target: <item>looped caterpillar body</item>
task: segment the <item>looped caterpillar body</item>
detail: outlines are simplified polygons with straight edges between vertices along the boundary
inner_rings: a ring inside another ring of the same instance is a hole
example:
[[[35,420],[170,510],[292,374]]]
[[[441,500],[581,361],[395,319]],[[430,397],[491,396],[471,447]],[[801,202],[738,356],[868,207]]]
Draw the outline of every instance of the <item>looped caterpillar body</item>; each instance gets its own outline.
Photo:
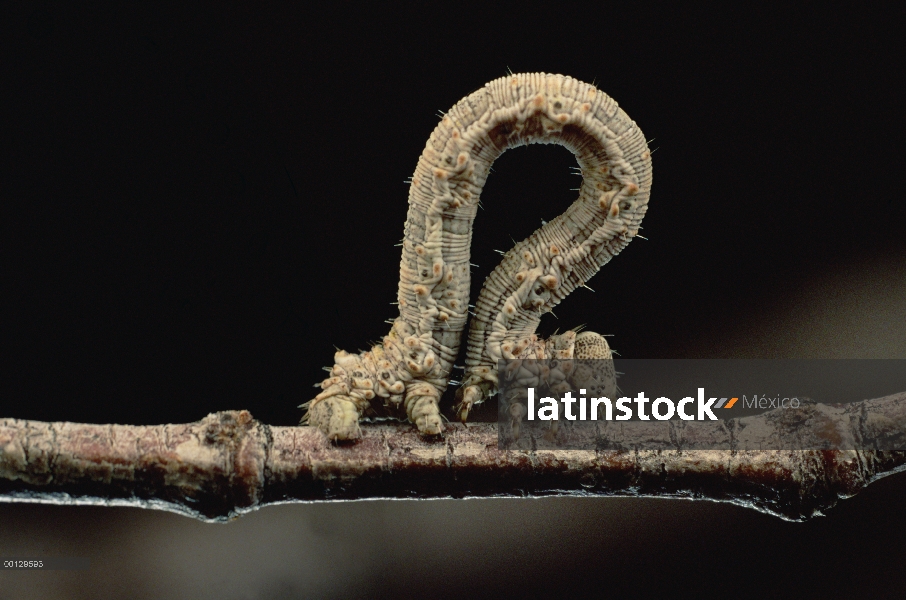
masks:
[[[535,143],[552,143],[564,146],[576,156],[583,178],[578,198],[567,210],[511,249],[483,284],[469,331],[465,372],[458,394],[458,414],[464,422],[472,406],[496,392],[498,358],[577,358],[575,331],[541,341],[534,334],[542,316],[589,279],[637,234],[648,204],[652,175],[650,154],[642,132],[611,98],[593,86],[562,75],[531,73],[500,77],[463,99],[447,112],[430,137],[412,177],[402,250],[398,296],[400,314],[382,343],[359,355],[338,351],[329,377],[321,383],[322,392],[307,404],[304,420],[319,428],[332,440],[352,439],[360,435],[358,420],[377,395],[394,412],[405,415],[426,435],[440,434],[442,427],[438,401],[449,380],[469,311],[469,262],[472,228],[482,190],[493,162],[508,148]]]

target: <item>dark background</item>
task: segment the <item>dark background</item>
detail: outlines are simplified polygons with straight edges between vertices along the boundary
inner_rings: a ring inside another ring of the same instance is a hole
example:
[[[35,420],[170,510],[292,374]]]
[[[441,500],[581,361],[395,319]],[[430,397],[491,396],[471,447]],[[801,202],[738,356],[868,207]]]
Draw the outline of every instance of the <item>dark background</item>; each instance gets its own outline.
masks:
[[[194,421],[216,410],[245,409],[271,425],[294,425],[337,346],[354,352],[385,334],[393,315],[408,179],[442,109],[509,70],[559,72],[599,85],[653,138],[654,185],[642,235],[589,284],[597,293],[579,289],[542,324],[542,333],[583,324],[608,335],[623,357],[906,358],[906,206],[899,177],[903,161],[902,10],[815,4],[775,9],[689,5],[629,7],[624,3],[525,3],[509,10],[450,3],[400,8],[362,5],[165,9],[148,4],[87,2],[64,6],[33,2],[4,6],[2,24],[2,293],[0,416],[55,421],[144,424]],[[436,597],[565,593],[640,594],[697,589],[717,593],[834,597],[888,593],[905,588],[906,480],[893,476],[813,522],[793,525],[734,506],[655,500],[573,499],[350,503],[272,507],[223,527],[135,509],[0,505],[0,556],[64,554],[93,557],[90,573],[0,573],[0,597],[191,597],[256,598],[406,595]],[[511,150],[495,164],[475,226],[473,298],[504,250],[565,209],[578,188],[570,152],[553,145]]]

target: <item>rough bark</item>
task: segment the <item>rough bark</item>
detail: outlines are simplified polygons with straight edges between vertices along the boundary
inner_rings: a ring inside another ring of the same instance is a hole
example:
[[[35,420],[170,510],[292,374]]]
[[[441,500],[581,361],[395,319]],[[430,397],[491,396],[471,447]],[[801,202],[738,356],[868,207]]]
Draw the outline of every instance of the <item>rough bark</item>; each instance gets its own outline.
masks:
[[[697,450],[696,439],[713,443],[713,436],[734,428],[732,422],[721,429],[710,423],[688,423],[684,441],[670,436],[670,427],[644,433],[649,442],[662,435],[662,450],[612,450],[500,451],[496,424],[446,424],[443,437],[425,438],[409,424],[369,425],[355,444],[330,444],[319,430],[311,427],[272,427],[255,421],[247,411],[219,412],[191,424],[144,426],[50,423],[10,419],[0,420],[0,500],[68,504],[123,505],[169,510],[207,521],[224,521],[269,504],[282,502],[379,498],[422,498],[569,495],[594,496],[654,496],[724,501],[750,507],[793,521],[813,517],[877,479],[904,469],[906,452],[879,450],[879,442],[902,449],[906,418],[905,392],[841,407],[822,405],[797,430],[798,439],[855,440],[855,449],[759,451],[741,449],[731,450]],[[780,436],[785,422],[773,411],[747,419],[748,429],[775,428]]]

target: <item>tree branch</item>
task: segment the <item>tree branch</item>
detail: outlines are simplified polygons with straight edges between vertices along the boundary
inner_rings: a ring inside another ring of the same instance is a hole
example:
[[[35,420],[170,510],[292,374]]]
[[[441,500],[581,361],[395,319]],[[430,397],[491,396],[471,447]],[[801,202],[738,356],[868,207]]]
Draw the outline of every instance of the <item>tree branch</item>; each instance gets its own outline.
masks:
[[[65,504],[121,505],[168,510],[208,521],[224,521],[272,503],[348,499],[572,495],[593,496],[648,496],[714,500],[744,505],[790,520],[804,520],[859,492],[868,483],[906,468],[906,452],[878,450],[880,441],[899,448],[906,429],[906,397],[904,393],[842,406],[820,405],[797,430],[798,439],[856,440],[855,449],[762,451],[696,449],[697,439],[712,442],[722,434],[741,449],[726,423],[687,422],[683,440],[677,441],[668,422],[656,431],[647,423],[623,423],[624,441],[630,448],[634,426],[645,426],[646,441],[662,444],[663,450],[612,450],[500,451],[496,424],[447,425],[442,439],[421,437],[410,424],[366,425],[361,439],[351,445],[330,445],[319,431],[310,427],[272,427],[255,421],[247,411],[219,412],[192,424],[140,426],[52,423],[11,419],[0,420],[0,500]],[[775,411],[745,418],[747,429],[781,433],[782,420]]]

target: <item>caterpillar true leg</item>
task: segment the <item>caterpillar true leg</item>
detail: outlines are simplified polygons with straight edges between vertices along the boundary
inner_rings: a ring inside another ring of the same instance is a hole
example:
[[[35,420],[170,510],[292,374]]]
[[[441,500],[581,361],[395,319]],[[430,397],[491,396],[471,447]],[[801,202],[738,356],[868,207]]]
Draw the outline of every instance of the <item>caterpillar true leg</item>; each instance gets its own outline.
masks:
[[[611,350],[605,338],[594,332],[586,331],[576,334],[575,329],[559,336],[554,336],[531,351],[519,353],[520,357],[506,362],[506,368],[497,375],[507,383],[506,396],[501,398],[505,409],[504,414],[509,414],[510,430],[514,441],[520,439],[523,419],[527,413],[527,388],[534,388],[539,397],[548,393],[556,397],[566,392],[577,392],[583,396],[615,398],[617,389],[616,376]],[[559,426],[559,420],[550,421],[546,438],[555,439]],[[463,401],[458,409],[463,420],[471,407]]]
[[[400,415],[403,411],[425,434],[437,434],[441,429],[437,400],[446,387],[468,315],[469,255],[473,222],[482,189],[493,161],[508,148],[531,143],[557,143],[574,152],[583,176],[579,197],[565,212],[510,250],[484,284],[470,329],[464,385],[458,394],[460,418],[465,419],[470,408],[497,390],[496,360],[531,355],[572,357],[576,336],[574,331],[543,341],[533,335],[542,314],[556,306],[568,293],[585,282],[636,235],[646,209],[651,182],[651,160],[643,134],[613,100],[590,85],[565,76],[535,73],[508,76],[491,82],[457,103],[444,117],[430,137],[412,178],[401,263],[398,296],[400,314],[384,342],[357,356],[338,351],[330,376],[321,385],[323,391],[309,403],[306,418],[332,439],[350,439],[359,435],[357,420],[376,396]]]

